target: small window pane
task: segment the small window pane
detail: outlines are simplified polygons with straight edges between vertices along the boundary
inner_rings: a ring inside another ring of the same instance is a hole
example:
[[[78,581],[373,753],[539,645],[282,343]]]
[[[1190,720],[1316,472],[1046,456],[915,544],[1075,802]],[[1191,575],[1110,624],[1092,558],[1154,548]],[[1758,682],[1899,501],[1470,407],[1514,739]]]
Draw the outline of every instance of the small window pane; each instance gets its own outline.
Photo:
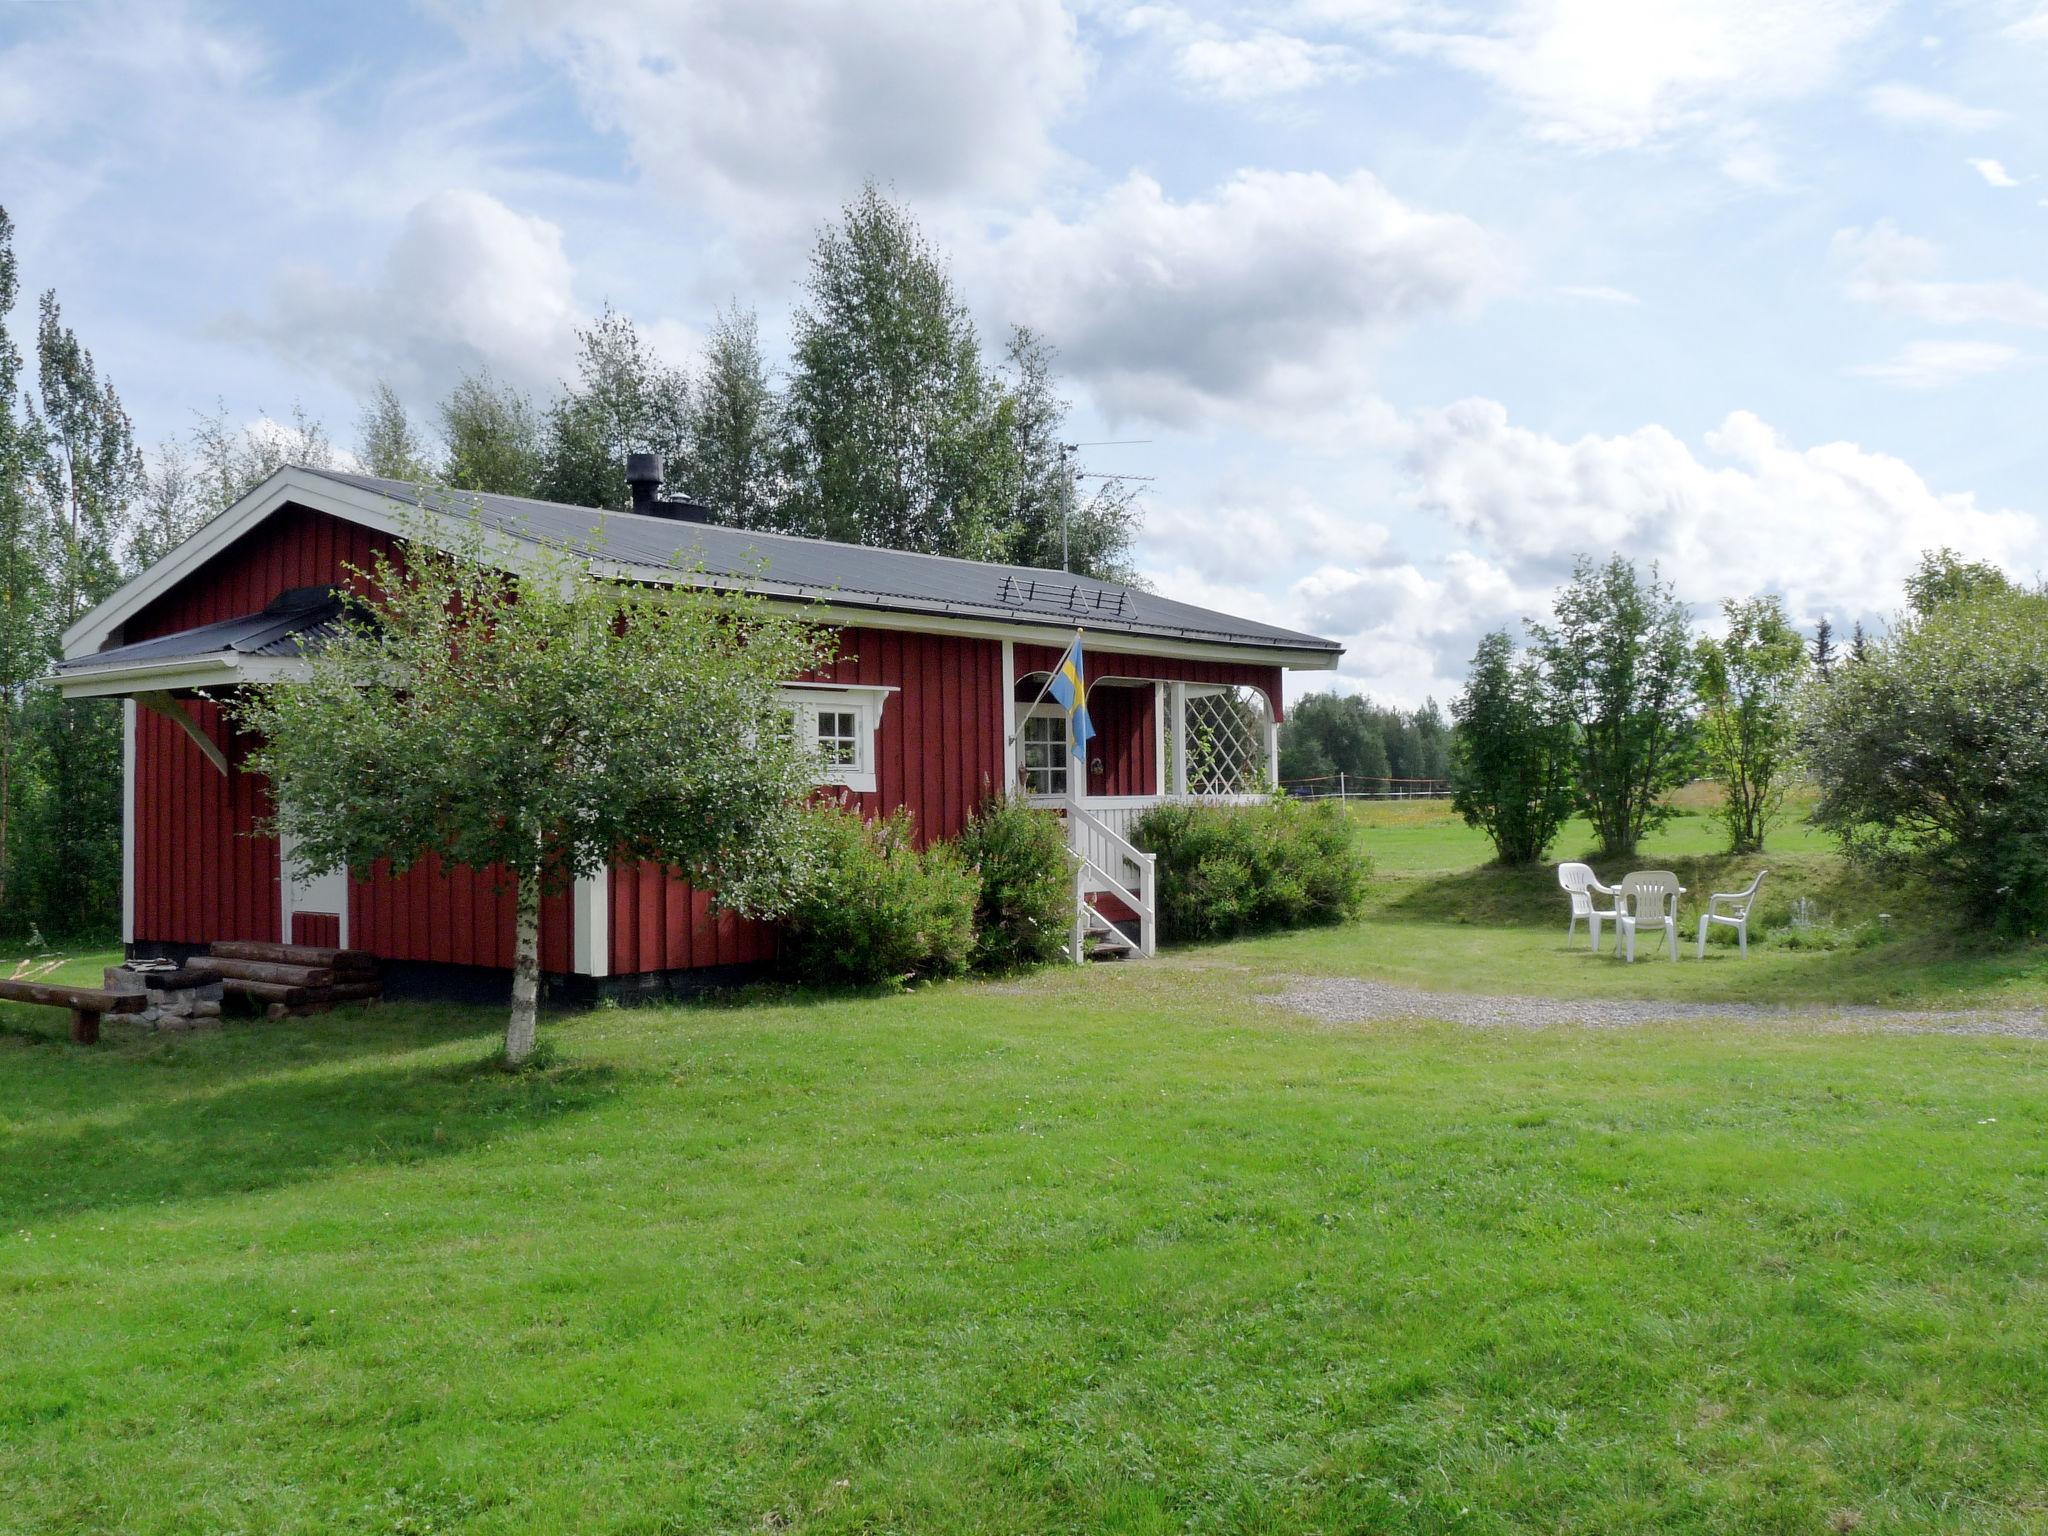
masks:
[[[858,714],[852,711],[820,710],[817,715],[817,745],[821,760],[830,767],[855,767],[859,761]]]
[[[1066,793],[1068,781],[1067,719],[1063,716],[1032,715],[1025,720],[1021,735],[1023,751],[1022,768],[1027,792],[1040,795],[1058,795]]]

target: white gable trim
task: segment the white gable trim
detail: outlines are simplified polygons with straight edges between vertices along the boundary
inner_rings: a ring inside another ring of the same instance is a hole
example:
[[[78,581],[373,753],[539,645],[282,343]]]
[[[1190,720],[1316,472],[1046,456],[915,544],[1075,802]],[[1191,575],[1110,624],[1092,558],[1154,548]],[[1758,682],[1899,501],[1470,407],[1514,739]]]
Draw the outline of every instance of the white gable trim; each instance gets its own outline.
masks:
[[[296,503],[393,536],[407,533],[406,514],[385,497],[289,466],[275,473],[85,615],[63,634],[63,655],[68,661],[86,657],[109,647],[122,625],[287,505]],[[486,530],[491,551],[509,567],[517,568],[520,541]],[[421,507],[412,513],[431,523],[445,521],[453,527],[456,521],[444,513]]]

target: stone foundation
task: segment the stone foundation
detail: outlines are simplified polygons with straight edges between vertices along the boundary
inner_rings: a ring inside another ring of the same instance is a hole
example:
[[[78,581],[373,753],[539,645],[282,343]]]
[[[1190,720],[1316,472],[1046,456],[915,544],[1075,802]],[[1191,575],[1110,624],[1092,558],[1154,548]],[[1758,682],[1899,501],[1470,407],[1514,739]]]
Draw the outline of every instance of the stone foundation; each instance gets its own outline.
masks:
[[[151,1030],[179,1031],[218,1025],[225,990],[218,978],[202,977],[184,971],[138,972],[123,966],[109,966],[104,971],[104,990],[125,994],[142,993],[146,999],[142,1012],[123,1016],[125,1020]]]

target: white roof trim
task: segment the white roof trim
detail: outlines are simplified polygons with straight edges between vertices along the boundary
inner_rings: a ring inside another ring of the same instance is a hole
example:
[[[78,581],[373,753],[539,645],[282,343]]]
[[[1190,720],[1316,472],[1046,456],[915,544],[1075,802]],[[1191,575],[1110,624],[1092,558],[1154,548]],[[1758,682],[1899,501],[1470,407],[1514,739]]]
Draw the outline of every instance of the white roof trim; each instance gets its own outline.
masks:
[[[226,652],[216,656],[167,658],[97,667],[76,664],[52,676],[61,694],[70,698],[103,697],[212,688],[230,688],[244,683],[269,681],[302,674],[306,666],[302,658],[254,656]]]
[[[415,518],[448,525],[451,538],[463,528],[453,516],[430,507],[399,508],[382,495],[291,466],[279,470],[156,563],[119,588],[63,634],[63,657],[77,661],[109,647],[122,625],[290,502],[306,506],[387,534],[404,536]],[[843,591],[776,582],[769,577],[742,580],[700,572],[697,584],[715,590],[742,590],[805,604],[821,622],[906,631],[933,632],[1052,645],[1068,626],[1046,621],[1028,622],[887,606],[883,600],[865,601]],[[1336,665],[1333,652],[1282,645],[1185,639],[1104,629],[1095,631],[1099,647],[1119,653],[1233,661],[1326,671]],[[678,585],[678,569],[597,559],[588,562],[593,575],[654,585]],[[538,540],[523,541],[487,527],[486,545],[507,569],[517,570]],[[463,492],[451,492],[458,506]]]

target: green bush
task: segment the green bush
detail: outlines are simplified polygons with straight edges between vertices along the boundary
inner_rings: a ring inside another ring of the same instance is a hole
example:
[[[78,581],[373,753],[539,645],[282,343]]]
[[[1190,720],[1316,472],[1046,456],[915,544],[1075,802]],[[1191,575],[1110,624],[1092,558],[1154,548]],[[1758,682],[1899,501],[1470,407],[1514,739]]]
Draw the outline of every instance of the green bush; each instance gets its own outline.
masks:
[[[975,916],[974,965],[986,971],[1010,970],[1051,961],[1065,953],[1073,896],[1072,874],[1063,830],[1056,817],[1013,798],[992,798],[981,807],[958,841],[959,853],[979,875],[980,891]]]
[[[921,852],[915,845],[913,823],[907,810],[870,824],[850,810],[834,807],[814,811],[819,869],[784,923],[783,960],[795,974],[808,981],[857,983],[955,975],[965,970],[973,954],[978,878],[954,846],[939,841]]]
[[[2048,594],[1988,583],[1968,567],[1930,557],[1914,590],[1916,609],[1857,661],[1807,689],[1803,735],[1808,766],[1820,793],[1811,822],[1837,835],[1851,855],[1881,870],[1916,869],[1943,883],[1968,910],[2015,937],[2048,932]]]
[[[1355,915],[1363,900],[1370,865],[1356,846],[1356,823],[1336,803],[1278,799],[1256,805],[1228,806],[1169,804],[1150,809],[1135,825],[1132,841],[1157,857],[1157,898],[1162,936],[1170,940],[1205,940],[1265,929],[1333,923]]]

